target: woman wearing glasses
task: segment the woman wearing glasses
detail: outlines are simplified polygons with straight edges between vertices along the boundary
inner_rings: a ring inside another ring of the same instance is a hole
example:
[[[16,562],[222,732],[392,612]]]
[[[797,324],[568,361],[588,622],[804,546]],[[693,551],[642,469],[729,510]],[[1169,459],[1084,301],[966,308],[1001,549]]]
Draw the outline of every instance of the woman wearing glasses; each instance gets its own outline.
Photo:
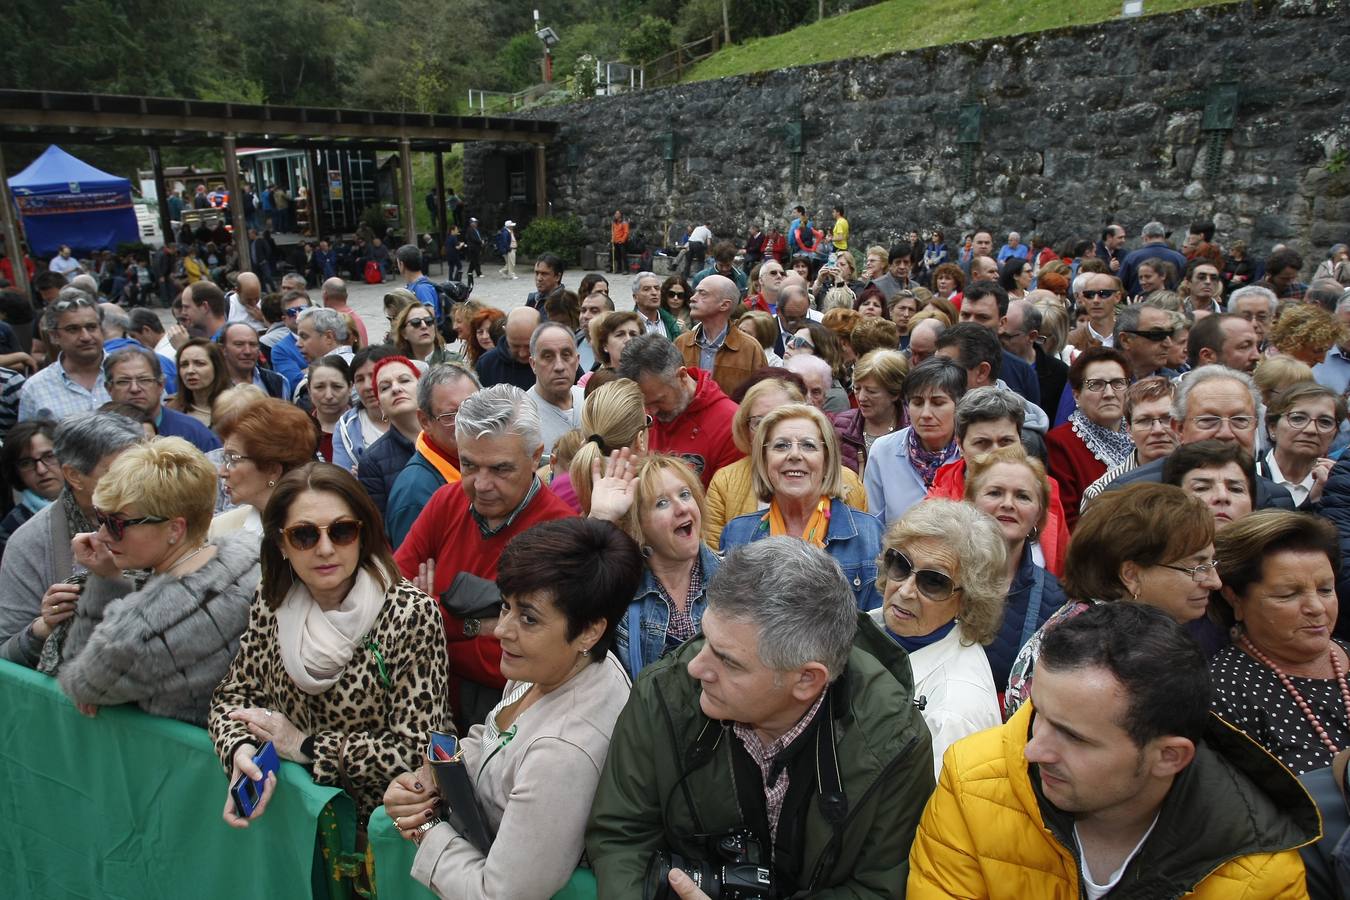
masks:
[[[450,722],[444,632],[435,602],[399,576],[375,508],[353,476],[327,463],[310,463],[281,477],[263,514],[265,534],[261,552],[261,583],[236,655],[212,697],[208,728],[232,786],[242,773],[257,782],[262,776],[252,759],[269,740],[280,757],[310,767],[316,783],[343,786],[352,796],[362,824],[379,803],[385,786],[398,774],[418,767],[430,730],[445,730]],[[262,787],[262,801],[250,820],[240,817],[227,789],[223,818],[232,827],[245,827],[264,812],[277,781],[271,775]]]
[[[1215,520],[1206,504],[1173,485],[1141,483],[1101,494],[1082,516],[1067,553],[1063,586],[1070,600],[1052,615],[1020,650],[1013,664],[1005,696],[1005,716],[1009,717],[1027,700],[1043,634],[1058,623],[1100,603],[1130,601],[1156,607],[1184,626],[1206,615],[1211,592],[1221,588],[1215,560]]]
[[[1274,395],[1266,410],[1266,429],[1273,447],[1257,461],[1257,473],[1288,488],[1297,508],[1306,508],[1320,501],[1323,488],[1336,462],[1327,456],[1346,415],[1346,400],[1335,392],[1312,381],[1294,385]]]
[[[438,328],[432,310],[420,304],[402,309],[394,320],[391,333],[395,336],[395,343],[398,353],[410,359],[433,365],[456,360],[455,356],[448,350]]]
[[[262,514],[278,482],[287,472],[314,460],[318,439],[314,421],[299,408],[282,400],[268,398],[250,406],[238,415],[227,420],[222,429],[223,444],[219,474],[230,500],[236,507],[217,516],[211,523],[210,531],[212,538],[240,530],[253,534],[255,543],[263,537]]]
[[[11,535],[37,512],[51,504],[60,494],[66,483],[53,449],[53,442],[56,423],[48,419],[38,419],[14,425],[7,433],[0,451],[0,476],[8,487],[19,495],[19,501],[0,523],[0,559]]]
[[[1234,639],[1211,660],[1210,671],[1214,689],[1213,710],[1249,735],[1297,775],[1328,766],[1339,750],[1350,745],[1350,693],[1345,674],[1350,667],[1345,644],[1331,637],[1339,616],[1335,585],[1340,559],[1336,528],[1323,519],[1303,513],[1267,509],[1225,528],[1216,540],[1223,587],[1213,609]]]
[[[63,691],[89,715],[99,706],[135,703],[149,713],[204,726],[212,691],[228,667],[246,624],[259,576],[257,543],[244,534],[209,542],[207,534],[216,495],[216,474],[203,454],[182,438],[170,437],[152,440],[123,452],[99,481],[93,495],[97,531],[76,535],[72,542],[73,557],[90,572],[69,625],[48,636],[39,669],[56,672]]]
[[[1049,472],[1058,482],[1068,527],[1072,531],[1077,521],[1083,492],[1108,470],[1124,462],[1135,448],[1124,422],[1124,402],[1129,382],[1129,365],[1125,356],[1114,348],[1092,347],[1079,355],[1069,369],[1068,378],[1077,406],[1068,421],[1045,434]]]
[[[690,318],[689,303],[692,291],[688,283],[682,276],[676,274],[670,276],[662,283],[660,296],[661,308],[665,310],[679,322],[681,328],[686,331],[692,329],[693,324]]]
[[[723,551],[767,537],[784,535],[798,537],[825,551],[839,564],[849,582],[860,610],[869,611],[882,605],[876,581],[883,525],[876,517],[852,508],[844,500],[844,478],[836,434],[828,419],[815,407],[798,403],[778,407],[766,415],[752,434],[750,455],[752,482],[757,499],[768,508],[730,519],[720,534],[720,547]]]
[[[1002,616],[1006,584],[1004,539],[993,519],[969,505],[937,498],[916,505],[885,532],[879,577],[885,604],[869,614],[908,655],[913,674],[913,695],[927,700],[921,711],[932,737],[935,777],[941,774],[944,750],[962,737],[1001,724],[998,694],[984,648],[996,638]]]

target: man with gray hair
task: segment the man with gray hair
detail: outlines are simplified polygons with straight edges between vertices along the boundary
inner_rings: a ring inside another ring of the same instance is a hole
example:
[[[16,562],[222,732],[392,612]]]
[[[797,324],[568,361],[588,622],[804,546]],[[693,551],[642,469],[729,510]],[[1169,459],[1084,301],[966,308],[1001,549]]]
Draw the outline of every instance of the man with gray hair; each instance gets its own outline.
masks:
[[[454,425],[461,479],[437,489],[413,523],[394,555],[401,574],[440,602],[447,636],[450,672],[460,691],[452,700],[456,724],[464,734],[471,725],[481,722],[499,701],[505,683],[500,671],[501,645],[492,634],[496,622],[495,613],[470,607],[463,596],[472,593],[472,584],[495,580],[500,552],[517,535],[538,523],[575,515],[574,511],[541,483],[536,473],[542,454],[539,414],[525,392],[513,385],[499,384],[475,392],[459,405]],[[466,581],[456,579],[462,572],[471,577]]]
[[[463,402],[480,388],[477,378],[464,363],[453,362],[431,366],[419,380],[417,393],[418,419],[422,430],[416,441],[414,453],[391,487],[386,504],[385,528],[392,547],[398,547],[432,495],[445,484],[460,480],[458,447],[455,434],[456,419]]]
[[[97,531],[92,496],[99,480],[122,451],[144,439],[145,432],[139,423],[119,414],[97,412],[64,420],[55,431],[53,448],[66,483],[59,497],[20,526],[9,539],[0,569],[0,659],[35,668],[43,645],[52,628],[73,616],[78,586],[67,582],[71,575],[84,573],[84,567],[76,564],[71,551],[71,540],[76,534]]]
[[[166,437],[181,437],[205,453],[219,448],[221,443],[217,436],[193,417],[163,405],[163,376],[158,357],[154,352],[134,342],[107,355],[104,360],[105,381],[112,401],[129,404],[145,412],[158,435]]]
[[[672,315],[662,307],[660,293],[661,279],[652,272],[640,272],[633,278],[632,289],[635,310],[640,316],[646,334],[660,334],[673,341],[680,334],[680,327]]]
[[[1027,363],[1034,369],[1040,391],[1039,406],[1053,422],[1068,379],[1068,366],[1061,360],[1044,352],[1041,346],[1042,313],[1032,302],[1026,299],[1012,299],[998,329],[998,335],[1005,351]]]
[[[634,380],[642,391],[648,412],[655,419],[647,435],[650,452],[666,453],[680,457],[699,475],[706,489],[717,470],[744,457],[732,438],[732,422],[738,407],[728,398],[709,373],[699,368],[686,366],[678,348],[661,334],[644,334],[630,340],[624,348],[617,370],[619,377]]]
[[[354,353],[349,343],[348,328],[341,315],[334,310],[322,307],[310,307],[299,313],[295,335],[296,342],[307,363],[312,363],[329,355],[338,355],[350,364]]]
[[[540,418],[544,457],[551,457],[554,443],[567,432],[580,427],[585,390],[575,383],[579,377],[578,358],[575,336],[566,324],[558,322],[544,322],[536,328],[530,339],[530,363],[536,381],[526,393],[535,405]]]
[[[1248,285],[1233,292],[1229,297],[1226,311],[1231,314],[1239,315],[1248,320],[1256,332],[1260,347],[1264,352],[1267,333],[1274,321],[1278,300],[1274,292],[1265,287],[1257,285]]]
[[[909,847],[923,808],[934,787],[931,740],[913,696],[912,674],[904,653],[858,609],[847,579],[827,553],[796,538],[771,537],[733,549],[708,586],[702,633],[642,672],[615,726],[593,805],[586,837],[587,854],[607,897],[639,897],[654,854],[666,853],[721,866],[717,847],[735,839],[754,842],[767,896],[902,897]],[[668,872],[672,897],[705,898],[683,869]]]
[[[19,396],[18,421],[36,418],[61,419],[73,414],[91,412],[110,399],[106,389],[102,363],[104,355],[102,329],[95,304],[82,293],[68,298],[59,298],[44,309],[42,323],[45,336],[59,350],[55,362],[40,370],[24,383]]]
[[[1119,272],[1119,277],[1129,297],[1136,297],[1142,293],[1137,274],[1138,266],[1150,258],[1158,258],[1171,263],[1177,273],[1185,273],[1187,266],[1187,259],[1167,243],[1167,231],[1164,225],[1157,221],[1150,221],[1141,231],[1142,245],[1125,256]]]
[[[739,289],[731,279],[716,274],[705,277],[693,291],[689,304],[689,316],[696,324],[692,330],[678,336],[674,342],[682,353],[686,366],[697,367],[709,372],[724,392],[730,394],[753,372],[766,365],[765,355],[757,340],[730,326],[730,312],[740,298]]]

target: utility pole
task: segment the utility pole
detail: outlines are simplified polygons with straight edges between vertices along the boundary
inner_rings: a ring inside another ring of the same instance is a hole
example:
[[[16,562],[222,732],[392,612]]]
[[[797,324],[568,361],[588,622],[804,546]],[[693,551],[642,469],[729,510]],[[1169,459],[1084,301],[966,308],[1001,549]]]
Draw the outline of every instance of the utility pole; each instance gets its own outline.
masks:
[[[731,41],[731,37],[729,23],[728,0],[722,0],[722,14],[724,33],[724,45],[730,45]]]

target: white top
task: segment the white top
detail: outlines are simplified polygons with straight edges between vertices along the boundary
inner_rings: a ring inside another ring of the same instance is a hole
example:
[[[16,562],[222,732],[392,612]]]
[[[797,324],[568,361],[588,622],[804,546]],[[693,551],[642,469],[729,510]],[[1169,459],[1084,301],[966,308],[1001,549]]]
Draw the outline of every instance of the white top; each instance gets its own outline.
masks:
[[[1138,853],[1156,825],[1158,817],[1156,813],[1153,822],[1130,853],[1125,858],[1118,869],[1114,871],[1106,882],[1100,884],[1093,881],[1083,852],[1076,825],[1074,830],[1075,840],[1078,845],[1080,860],[1080,870],[1085,894],[1088,900],[1100,900],[1117,886],[1127,866]]]
[[[237,292],[231,292],[227,297],[229,307],[226,320],[227,324],[244,323],[249,324],[254,330],[260,334],[266,330],[268,326],[266,322],[252,317],[248,312],[246,306],[238,297]]]
[[[539,415],[545,456],[551,454],[554,443],[566,432],[580,427],[582,410],[584,403],[584,388],[575,384],[570,390],[572,402],[571,409],[564,409],[547,401],[538,392],[536,384],[527,391],[527,395],[535,405]]]
[[[700,242],[706,245],[712,242],[713,236],[709,228],[705,225],[699,225],[690,233],[689,242]]]
[[[978,643],[968,640],[959,622],[943,639],[909,654],[914,683],[913,695],[926,701],[922,713],[932,738],[935,777],[940,777],[944,753],[951,744],[971,734],[1000,725],[1002,721],[998,697],[985,651]],[[883,609],[869,611],[869,616],[884,630]]]
[[[1296,507],[1303,506],[1315,484],[1312,472],[1300,482],[1292,482],[1281,472],[1276,461],[1274,449],[1267,453],[1265,460],[1269,468],[1270,480],[1287,488],[1291,495]]]

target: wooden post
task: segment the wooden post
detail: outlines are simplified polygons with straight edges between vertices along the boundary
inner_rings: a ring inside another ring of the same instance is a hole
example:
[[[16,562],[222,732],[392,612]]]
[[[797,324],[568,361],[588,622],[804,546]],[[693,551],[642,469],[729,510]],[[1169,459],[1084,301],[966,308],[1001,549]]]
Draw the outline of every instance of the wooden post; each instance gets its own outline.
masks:
[[[438,248],[444,245],[448,233],[449,223],[447,216],[447,210],[444,171],[443,151],[438,149],[434,155],[435,186],[436,196],[435,207],[437,220],[434,224],[434,230],[437,236]]]
[[[161,153],[158,145],[151,145],[149,148],[159,212],[160,224],[166,245],[175,242],[175,234],[172,228],[172,220],[167,202],[169,194],[164,176]]]
[[[546,149],[544,145],[537,144],[534,151],[535,155],[536,214],[539,218],[548,215],[548,206],[546,172]]]
[[[403,221],[405,234],[405,243],[418,247],[415,213],[413,180],[412,176],[410,140],[405,137],[400,139],[400,163],[402,186]]]
[[[14,287],[26,297],[30,296],[30,288],[20,241],[20,234],[16,221],[14,204],[8,188],[3,152],[3,145],[0,145],[0,204],[3,208],[0,222],[3,226],[6,254],[11,264],[14,280]]]
[[[249,241],[247,235],[248,224],[244,215],[238,162],[236,154],[236,138],[232,135],[228,135],[223,138],[223,152],[225,164],[226,181],[233,227],[232,233],[241,271],[252,271]]]
[[[311,149],[306,157],[311,173],[309,197],[311,210],[310,217],[316,247],[319,239],[325,235],[325,231],[323,219],[325,208],[321,199],[322,187],[327,184],[327,172],[322,163],[318,149]]]

